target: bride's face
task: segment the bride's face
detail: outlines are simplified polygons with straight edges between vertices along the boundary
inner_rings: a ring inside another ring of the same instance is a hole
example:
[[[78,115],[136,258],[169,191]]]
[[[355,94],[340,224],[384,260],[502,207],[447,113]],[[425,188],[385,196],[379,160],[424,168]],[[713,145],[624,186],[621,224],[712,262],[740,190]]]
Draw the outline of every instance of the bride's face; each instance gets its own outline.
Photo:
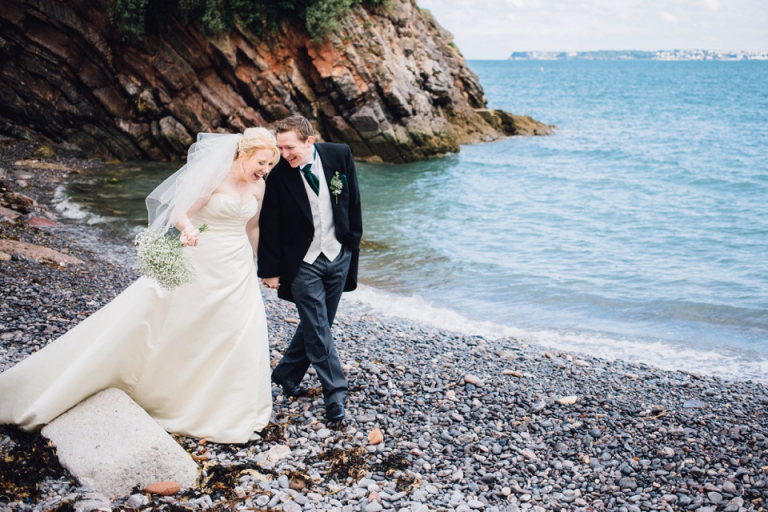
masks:
[[[273,158],[274,153],[268,149],[260,149],[250,157],[242,161],[245,176],[246,180],[252,183],[255,183],[262,179],[270,171],[270,162]]]

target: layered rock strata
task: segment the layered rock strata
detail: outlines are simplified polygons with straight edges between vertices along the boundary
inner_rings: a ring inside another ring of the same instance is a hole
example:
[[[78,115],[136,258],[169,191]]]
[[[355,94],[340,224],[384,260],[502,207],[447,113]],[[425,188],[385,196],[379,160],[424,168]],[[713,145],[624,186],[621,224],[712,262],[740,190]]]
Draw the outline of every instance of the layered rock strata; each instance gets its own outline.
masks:
[[[357,7],[342,22],[342,29],[321,42],[313,42],[303,28],[284,23],[277,33],[258,37],[243,26],[212,38],[170,17],[163,32],[140,41],[124,42],[110,25],[101,0],[9,0],[0,11],[0,133],[75,145],[94,156],[160,160],[182,158],[197,132],[232,132],[256,125],[268,125],[296,111],[312,119],[322,139],[349,143],[357,157],[374,161],[407,162],[458,151],[460,144],[493,140],[512,134],[547,134],[552,127],[501,111],[488,110],[481,85],[453,44],[451,35],[412,0],[391,0],[382,7]]]

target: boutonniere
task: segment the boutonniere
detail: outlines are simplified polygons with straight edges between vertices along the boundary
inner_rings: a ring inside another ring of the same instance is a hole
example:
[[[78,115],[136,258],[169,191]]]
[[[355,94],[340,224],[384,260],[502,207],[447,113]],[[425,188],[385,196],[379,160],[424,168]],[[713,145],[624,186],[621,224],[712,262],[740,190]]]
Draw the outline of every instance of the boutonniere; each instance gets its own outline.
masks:
[[[336,204],[338,204],[338,197],[342,191],[343,187],[347,182],[347,178],[345,174],[341,174],[337,171],[331,180],[330,185],[330,190],[332,194],[336,197]]]

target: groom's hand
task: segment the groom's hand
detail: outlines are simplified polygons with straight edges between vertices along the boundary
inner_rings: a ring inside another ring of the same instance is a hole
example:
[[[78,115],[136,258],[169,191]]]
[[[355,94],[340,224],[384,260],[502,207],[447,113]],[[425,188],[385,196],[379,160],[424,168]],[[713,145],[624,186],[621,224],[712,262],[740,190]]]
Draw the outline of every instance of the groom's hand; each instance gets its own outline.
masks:
[[[279,287],[279,279],[280,281],[279,275],[278,277],[264,278],[261,281],[263,285],[270,289],[278,289]]]

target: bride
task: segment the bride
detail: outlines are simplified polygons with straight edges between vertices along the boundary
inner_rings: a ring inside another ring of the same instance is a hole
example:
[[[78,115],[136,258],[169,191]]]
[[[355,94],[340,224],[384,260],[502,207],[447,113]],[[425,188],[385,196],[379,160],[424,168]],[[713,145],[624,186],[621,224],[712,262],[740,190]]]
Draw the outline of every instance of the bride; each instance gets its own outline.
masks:
[[[259,237],[258,218],[265,187],[264,177],[279,158],[274,136],[264,128],[248,128],[242,135],[200,134],[197,142],[191,146],[187,163],[147,197],[150,229],[160,234],[175,226],[180,232],[185,252],[197,271],[196,281],[171,290],[164,289],[151,279],[141,277],[107,305],[43,349],[0,374],[0,423],[14,423],[27,430],[36,430],[95,393],[111,387],[122,389],[168,431],[221,443],[243,443],[269,423],[272,405],[266,318],[254,262]],[[209,228],[201,233],[196,229],[205,223]]]

